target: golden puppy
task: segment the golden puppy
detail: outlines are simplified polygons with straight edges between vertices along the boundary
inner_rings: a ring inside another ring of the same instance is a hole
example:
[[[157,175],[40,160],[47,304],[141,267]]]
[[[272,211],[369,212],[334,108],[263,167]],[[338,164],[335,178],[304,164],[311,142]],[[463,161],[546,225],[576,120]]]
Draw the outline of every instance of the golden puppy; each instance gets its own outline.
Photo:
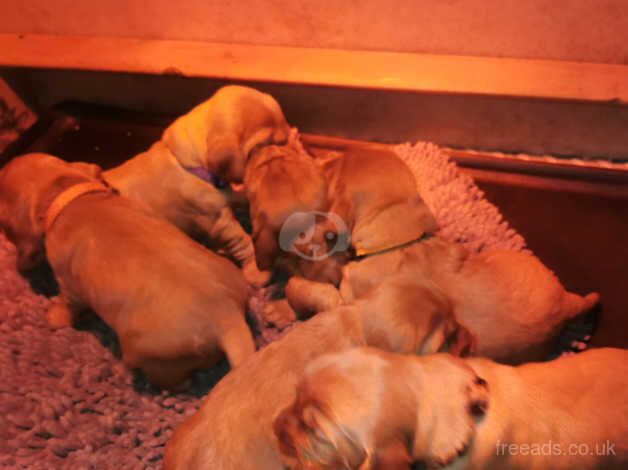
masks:
[[[415,179],[407,165],[392,151],[365,148],[358,150],[349,150],[341,155],[317,160],[328,182],[329,212],[336,214],[343,220],[350,236],[350,242],[357,256],[378,252],[396,247],[419,239],[426,234],[434,233],[437,228],[436,220],[418,193]],[[328,222],[324,230],[333,232],[337,228]]]
[[[133,202],[117,195],[99,179],[99,169],[96,165],[70,164],[46,154],[30,154],[12,160],[0,173],[0,223],[17,248],[20,269],[26,269],[41,258],[44,249],[59,284],[61,302],[54,305],[49,312],[49,319],[54,326],[70,325],[74,315],[87,308],[94,310],[118,335],[123,361],[131,367],[142,369],[152,383],[160,387],[171,387],[183,381],[192,370],[207,367],[218,361],[224,352],[232,366],[237,366],[254,351],[252,336],[244,320],[247,286],[239,270],[227,260],[203,248],[170,224],[144,210]]]
[[[435,239],[417,242],[423,235],[432,233],[436,228],[435,220],[418,195],[415,181],[407,167],[391,152],[367,149],[321,158],[317,161],[326,177],[328,186],[329,213],[337,214],[345,223],[357,258],[343,268],[339,294],[334,294],[328,287],[317,282],[325,280],[313,275],[304,267],[328,261],[301,261],[297,271],[304,279],[293,277],[286,287],[287,303],[301,314],[309,314],[360,297],[392,276],[402,273],[433,280],[453,303],[456,316],[477,338],[477,352],[495,359],[514,363],[544,358],[550,351],[552,342],[568,320],[594,306],[600,297],[594,293],[583,298],[565,291],[553,274],[531,255],[503,250],[488,251],[476,257],[470,257],[458,246]],[[323,223],[316,224],[312,238],[318,240],[335,229],[335,224]]]
[[[165,448],[164,469],[208,469],[237,470],[258,468],[264,470],[283,469],[274,433],[271,424],[277,413],[293,399],[296,383],[310,361],[326,352],[343,350],[360,345],[368,345],[402,353],[431,353],[443,348],[448,339],[452,350],[462,353],[467,347],[445,299],[424,286],[399,281],[376,290],[362,300],[320,314],[296,327],[281,339],[259,351],[243,365],[226,376],[209,394],[199,411],[184,422],[175,432]],[[398,295],[410,289],[416,296]]]
[[[568,469],[627,468],[628,461],[628,376],[625,372],[628,351],[617,349],[590,350],[574,356],[543,363],[528,364],[514,368],[483,359],[462,360],[446,354],[417,357],[397,355],[369,348],[360,348],[325,356],[311,363],[298,386],[294,403],[280,414],[273,424],[286,465],[291,469],[328,470],[383,468],[379,457],[391,458],[385,451],[403,444],[407,452],[397,452],[397,468],[410,469],[410,462],[422,462],[430,468],[441,467],[452,469]]]
[[[529,254],[510,250],[488,250],[476,256],[470,256],[462,247],[434,237],[405,247],[377,254],[344,266],[340,293],[344,302],[360,297],[392,276],[404,274],[432,280],[452,302],[455,315],[459,322],[467,327],[477,340],[477,354],[503,362],[514,363],[544,359],[551,351],[552,344],[568,320],[594,307],[600,298],[596,292],[583,297],[566,291],[555,276],[535,257]]]
[[[277,102],[270,96],[248,87],[227,86],[220,89],[208,100],[177,120],[164,132],[162,139],[145,152],[138,155],[121,165],[102,174],[106,181],[123,195],[140,202],[193,237],[202,240],[212,248],[223,249],[230,258],[242,265],[247,279],[254,284],[262,284],[268,279],[256,267],[251,239],[235,219],[223,196],[214,185],[219,181],[242,182],[245,164],[252,150],[265,144],[285,142],[288,137],[289,127]]]
[[[232,183],[242,183],[244,176],[246,163],[252,152],[256,147],[275,143],[280,144],[286,142],[289,136],[289,128],[279,104],[272,96],[249,87],[231,85],[220,88],[210,99],[194,108],[187,114],[179,118],[164,132],[162,140],[175,156],[182,166],[190,168],[199,167],[210,170],[219,178]]]
[[[314,159],[327,181],[327,212],[306,235],[310,244],[300,240],[299,259],[295,272],[306,279],[321,282],[331,282],[338,286],[340,279],[338,269],[349,260],[351,254],[361,256],[402,246],[436,230],[437,226],[435,219],[419,195],[414,177],[409,169],[393,152],[366,148]],[[330,271],[333,265],[336,275],[332,278],[326,278],[319,273]],[[311,252],[313,247],[319,248],[320,254]]]

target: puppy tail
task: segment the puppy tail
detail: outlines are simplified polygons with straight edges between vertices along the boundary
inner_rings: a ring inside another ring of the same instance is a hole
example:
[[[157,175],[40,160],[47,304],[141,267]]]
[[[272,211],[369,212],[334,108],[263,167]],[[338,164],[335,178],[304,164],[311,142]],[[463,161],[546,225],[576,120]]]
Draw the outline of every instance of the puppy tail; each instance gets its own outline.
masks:
[[[255,352],[255,346],[251,332],[243,319],[234,324],[226,331],[222,335],[219,341],[222,350],[227,358],[229,364],[232,369],[237,367],[247,358]]]
[[[565,312],[565,318],[573,318],[594,308],[600,302],[600,295],[596,292],[590,293],[583,297],[579,295],[567,291],[563,297],[563,312]]]

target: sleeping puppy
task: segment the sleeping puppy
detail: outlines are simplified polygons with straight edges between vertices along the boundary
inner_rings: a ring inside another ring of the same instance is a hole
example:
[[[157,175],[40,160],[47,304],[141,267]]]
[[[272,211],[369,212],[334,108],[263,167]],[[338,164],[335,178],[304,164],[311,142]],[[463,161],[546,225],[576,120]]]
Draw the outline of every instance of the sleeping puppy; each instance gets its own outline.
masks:
[[[47,154],[29,154],[13,160],[0,171],[0,224],[17,248],[19,269],[24,270],[41,260],[45,252],[60,287],[60,302],[52,306],[47,316],[53,326],[69,326],[76,314],[85,309],[92,309],[115,331],[119,339],[123,360],[129,367],[141,369],[155,386],[169,388],[183,382],[191,371],[211,366],[225,354],[234,368],[255,351],[253,340],[244,318],[248,287],[240,272],[231,262],[203,248],[170,224],[144,210],[134,202],[117,195],[99,179],[99,167],[82,163],[70,164]]]
[[[533,363],[514,368],[483,359],[462,360],[446,354],[419,357],[397,355],[369,348],[360,348],[322,357],[310,364],[297,388],[295,400],[273,423],[285,464],[291,469],[322,470],[400,468],[410,469],[412,462],[421,462],[429,468],[468,469],[563,469],[626,468],[628,464],[628,377],[624,372],[628,351],[610,348],[594,350],[544,363]],[[396,449],[397,464],[393,466],[395,456],[386,449]],[[385,467],[379,456],[388,460]]]
[[[477,354],[502,362],[515,363],[544,359],[551,351],[552,345],[567,321],[593,308],[599,301],[598,293],[591,293],[583,297],[566,291],[557,278],[534,255],[510,250],[487,250],[472,257],[460,246],[434,237],[405,247],[377,254],[349,264],[344,267],[340,293],[342,300],[346,302],[362,296],[391,276],[404,274],[431,280],[452,302],[455,316],[461,324],[465,325],[477,339]]]
[[[360,301],[322,313],[297,326],[281,339],[259,351],[243,365],[230,373],[210,392],[199,411],[188,419],[176,430],[165,449],[164,466],[165,470],[182,469],[208,469],[237,470],[258,468],[264,470],[283,469],[272,427],[276,414],[293,400],[295,387],[299,378],[311,360],[327,352],[344,350],[360,345],[369,345],[401,353],[424,354],[436,352],[448,343],[452,352],[463,353],[469,346],[449,310],[448,301],[430,288],[406,280],[382,286]],[[410,295],[399,295],[407,291]]]
[[[176,120],[163,134],[162,139],[145,152],[138,155],[121,165],[102,174],[106,181],[123,195],[141,203],[191,236],[203,241],[212,248],[223,249],[230,258],[244,267],[244,272],[249,281],[258,285],[266,281],[268,277],[257,270],[250,238],[235,219],[223,196],[216,187],[218,181],[242,183],[245,164],[253,149],[269,144],[285,142],[288,137],[289,127],[277,102],[269,95],[247,87],[227,86],[218,90],[211,98]]]

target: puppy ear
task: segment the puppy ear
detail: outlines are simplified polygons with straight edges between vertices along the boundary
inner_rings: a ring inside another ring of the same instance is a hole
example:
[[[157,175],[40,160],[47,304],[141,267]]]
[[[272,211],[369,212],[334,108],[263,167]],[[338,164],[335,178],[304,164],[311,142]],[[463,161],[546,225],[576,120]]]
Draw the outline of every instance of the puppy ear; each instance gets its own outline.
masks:
[[[434,387],[440,390],[438,396],[427,400],[419,405],[418,421],[415,434],[414,453],[431,466],[445,466],[449,464],[467,449],[475,432],[476,421],[482,417],[489,405],[489,391],[487,383],[466,367],[456,366],[455,370],[447,370],[455,359],[443,354],[449,364],[444,366],[440,364],[440,371],[435,371],[427,376],[426,380],[430,381],[430,387]],[[442,383],[438,382],[442,377]]]
[[[299,409],[295,406],[285,410],[277,418],[274,423],[274,430],[279,442],[281,453],[289,460],[295,460],[301,463],[307,462],[307,468],[347,470],[356,470],[370,468],[368,455],[355,433],[330,420],[314,404],[308,404]]]
[[[364,468],[368,458],[367,451],[360,442],[358,436],[350,430],[326,417],[315,405],[309,405],[304,408],[302,414],[304,424],[309,430],[307,439],[310,456],[314,461],[325,462],[327,468],[354,470]]]
[[[282,454],[282,458],[287,461],[296,459],[297,455],[296,451],[297,447],[297,441],[300,435],[300,423],[294,411],[294,407],[289,407],[280,412],[273,422],[273,431],[278,441],[280,453]]]

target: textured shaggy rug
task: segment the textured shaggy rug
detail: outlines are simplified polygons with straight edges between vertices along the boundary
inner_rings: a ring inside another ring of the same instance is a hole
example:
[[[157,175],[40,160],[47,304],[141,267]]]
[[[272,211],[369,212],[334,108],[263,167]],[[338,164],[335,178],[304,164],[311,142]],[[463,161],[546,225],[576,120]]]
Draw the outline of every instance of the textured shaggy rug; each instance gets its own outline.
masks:
[[[53,330],[46,324],[45,313],[51,300],[34,292],[30,284],[15,271],[15,249],[0,233],[0,468],[57,469],[126,469],[159,468],[164,445],[174,428],[200,405],[200,399],[227,370],[226,364],[195,375],[190,392],[175,395],[154,391],[141,379],[125,368],[117,359],[117,346],[113,333],[95,318],[77,327]],[[456,167],[438,147],[429,143],[397,145],[396,150],[416,176],[422,195],[440,223],[440,236],[462,244],[475,253],[492,246],[521,250],[525,247],[524,241],[502,218],[498,210],[486,200],[470,178],[459,173]],[[250,312],[259,347],[285,333],[260,322],[259,310],[273,289],[263,289],[251,299]]]

